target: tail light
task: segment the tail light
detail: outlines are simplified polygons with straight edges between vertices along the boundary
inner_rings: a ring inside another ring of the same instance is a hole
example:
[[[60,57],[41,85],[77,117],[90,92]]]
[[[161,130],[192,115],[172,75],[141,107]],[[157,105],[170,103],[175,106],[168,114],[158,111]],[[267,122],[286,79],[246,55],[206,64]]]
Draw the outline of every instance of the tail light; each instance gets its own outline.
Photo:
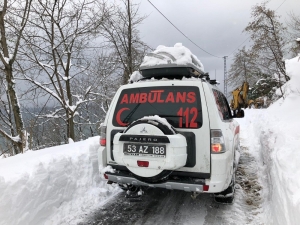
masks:
[[[224,153],[226,151],[225,146],[224,138],[221,130],[211,130],[211,153]]]
[[[100,129],[100,145],[102,146],[106,146],[106,128],[108,127],[104,126],[101,126]]]

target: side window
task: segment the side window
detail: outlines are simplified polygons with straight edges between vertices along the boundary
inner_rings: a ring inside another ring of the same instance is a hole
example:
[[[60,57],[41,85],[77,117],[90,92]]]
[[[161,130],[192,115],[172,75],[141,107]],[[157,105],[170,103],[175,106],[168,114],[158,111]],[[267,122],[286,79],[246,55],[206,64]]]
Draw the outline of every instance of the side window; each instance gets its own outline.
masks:
[[[219,114],[219,115],[222,120],[224,119],[223,116],[222,110],[222,106],[219,95],[218,91],[213,89],[213,92],[215,99]]]
[[[220,92],[219,93],[222,100],[223,117],[225,121],[226,120],[231,119],[232,117],[231,111],[227,100],[225,96]]]
[[[219,91],[213,89],[213,91],[216,102],[218,108],[219,114],[222,120],[227,120],[232,118],[231,111],[228,104],[227,100],[223,94]]]

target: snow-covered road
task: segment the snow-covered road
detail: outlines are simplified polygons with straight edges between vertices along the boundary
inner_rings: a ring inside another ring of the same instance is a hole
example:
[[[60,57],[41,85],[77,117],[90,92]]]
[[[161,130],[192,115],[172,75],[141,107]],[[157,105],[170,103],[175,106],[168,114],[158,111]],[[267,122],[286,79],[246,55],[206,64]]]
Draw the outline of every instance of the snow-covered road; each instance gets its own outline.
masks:
[[[12,157],[0,159],[0,225],[35,225],[120,224],[250,224],[280,225],[279,224],[295,225],[299,224],[300,218],[300,156],[299,152],[300,140],[300,85],[300,57],[286,61],[287,71],[291,78],[282,88],[285,92],[285,98],[281,98],[266,109],[245,109],[245,118],[237,120],[241,126],[241,139],[240,162],[237,172],[237,185],[235,202],[231,205],[220,205],[214,202],[210,195],[199,195],[195,201],[190,197],[190,193],[152,189],[148,189],[140,202],[132,202],[128,200],[117,186],[107,185],[105,181],[100,179],[97,157],[97,150],[99,146],[99,136],[87,140],[37,151],[29,151],[25,154],[20,154]]]
[[[260,194],[261,188],[257,179],[256,162],[253,156],[248,152],[247,147],[243,146],[241,152],[240,163],[237,172],[237,183],[236,198],[234,204],[230,205],[222,205],[214,202],[212,195],[206,194],[199,195],[195,200],[191,198],[191,193],[180,191],[148,188],[140,199],[129,199],[125,197],[125,192],[119,193],[112,198],[111,201],[96,210],[79,225],[92,224],[102,225],[107,224],[144,224],[148,225],[159,224],[172,224],[176,225],[187,224],[227,224],[262,224],[260,216],[261,210],[261,201]]]
[[[283,145],[284,140],[271,142],[274,138],[274,131],[264,124],[272,120],[269,109],[254,110],[256,109],[246,110],[246,117],[238,120],[241,125],[241,140],[240,161],[237,171],[236,197],[233,205],[220,205],[214,202],[211,195],[200,195],[194,200],[190,197],[190,193],[157,189],[147,189],[140,202],[133,202],[126,198],[124,193],[115,185],[108,185],[104,180],[100,180],[96,153],[99,145],[99,136],[84,141],[28,153],[0,160],[0,225],[10,225],[43,224],[47,225],[124,224],[255,224],[283,224],[278,221],[283,221],[287,224],[296,225],[295,221],[299,221],[298,204],[299,189],[290,192],[290,186],[287,192],[279,192],[283,187],[282,179],[286,179],[286,176],[277,176],[284,173],[291,177],[295,176],[300,170],[294,167],[298,155],[296,154],[288,159],[281,158],[281,165],[274,161],[274,155],[271,151],[288,151],[291,146],[288,141]],[[293,143],[300,142],[297,138],[298,132],[293,132],[296,128],[281,134],[281,139],[288,135],[294,134]],[[295,179],[284,185],[297,185],[297,180]],[[259,129],[264,129],[268,131],[269,137]],[[280,167],[281,173],[275,173]],[[276,166],[277,170],[273,171],[272,167]],[[293,166],[293,170],[289,170],[289,166]]]

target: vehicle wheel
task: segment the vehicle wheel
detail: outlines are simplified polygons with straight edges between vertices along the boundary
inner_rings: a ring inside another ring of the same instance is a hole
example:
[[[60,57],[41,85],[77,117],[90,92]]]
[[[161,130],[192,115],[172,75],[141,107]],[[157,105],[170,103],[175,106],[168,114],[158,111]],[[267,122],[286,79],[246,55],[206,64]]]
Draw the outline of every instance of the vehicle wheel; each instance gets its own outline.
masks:
[[[234,162],[233,171],[234,171],[233,174],[232,179],[228,187],[228,188],[223,191],[219,193],[214,194],[215,201],[219,203],[226,204],[232,204],[234,200],[235,190],[235,175],[236,167]]]

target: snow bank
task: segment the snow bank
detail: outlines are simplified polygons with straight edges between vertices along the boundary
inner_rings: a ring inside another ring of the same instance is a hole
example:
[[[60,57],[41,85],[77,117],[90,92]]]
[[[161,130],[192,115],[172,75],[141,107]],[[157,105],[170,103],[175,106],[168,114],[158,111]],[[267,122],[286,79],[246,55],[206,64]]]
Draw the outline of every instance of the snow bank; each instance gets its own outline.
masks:
[[[289,76],[291,79],[291,80],[283,85],[282,88],[285,96],[289,96],[295,94],[296,94],[296,96],[300,94],[300,53],[299,56],[292,59],[288,60],[285,61],[286,68],[286,72]]]
[[[97,158],[97,149],[99,145],[99,136],[83,141],[36,151],[30,151],[25,154],[7,158],[0,160],[0,224],[6,225],[11,224],[48,224],[76,224],[85,216],[85,212],[89,212],[94,208],[99,207],[99,205],[113,194],[119,191],[119,189],[106,184],[106,182],[100,179]]]
[[[264,159],[266,163],[267,169],[271,183],[270,197],[272,204],[270,204],[270,217],[274,219],[274,224],[298,224],[300,220],[300,169],[299,165],[300,159],[300,121],[299,117],[300,113],[300,64],[299,57],[290,60],[286,60],[286,66],[287,74],[290,76],[291,80],[284,85],[285,95],[285,99],[281,99],[271,106],[267,111],[266,117],[268,118],[263,125],[260,140],[261,141]]]
[[[248,146],[251,146],[250,150],[257,155],[257,157],[262,159],[262,166],[261,171],[265,172],[262,181],[265,185],[264,192],[266,202],[265,207],[266,219],[265,224],[299,224],[300,218],[300,168],[299,164],[300,160],[300,102],[300,62],[298,57],[286,61],[287,72],[291,80],[284,85],[285,99],[281,99],[269,107],[268,109],[262,110],[249,109],[245,111],[245,120],[240,119],[241,126],[241,130],[248,131],[241,134],[247,135]]]

